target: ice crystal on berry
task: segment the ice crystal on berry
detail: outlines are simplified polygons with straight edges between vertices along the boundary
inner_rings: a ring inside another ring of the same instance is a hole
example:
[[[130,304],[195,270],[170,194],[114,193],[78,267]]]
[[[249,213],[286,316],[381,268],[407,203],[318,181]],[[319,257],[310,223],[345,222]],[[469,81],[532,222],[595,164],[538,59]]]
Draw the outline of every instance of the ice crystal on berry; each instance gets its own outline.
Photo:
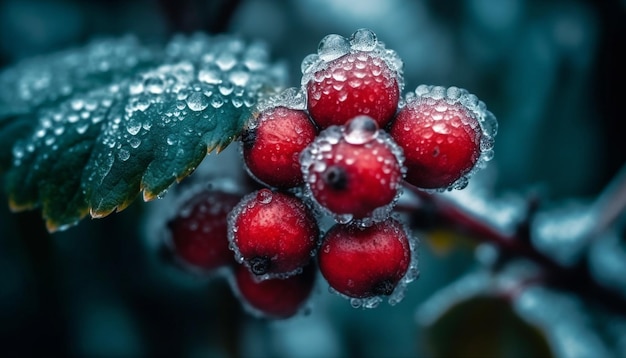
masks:
[[[378,41],[374,33],[366,29],[357,30],[349,39],[335,34],[329,35],[320,42],[318,53],[307,56],[303,61],[301,67],[303,74],[301,84],[306,89],[308,109],[315,122],[323,129],[331,125],[342,125],[348,120],[358,115],[367,115],[375,119],[381,127],[386,125],[394,115],[399,101],[399,94],[403,88],[402,62],[394,51],[386,49],[383,43]]]
[[[496,119],[476,97],[465,90],[459,88],[421,85],[413,92],[407,94],[401,109],[391,127],[391,134],[406,153],[408,170],[407,181],[417,187],[440,191],[465,188],[471,176],[478,170],[484,167],[486,162],[493,158],[493,145],[497,127]]]
[[[366,226],[387,219],[401,193],[401,180],[405,171],[403,165],[404,157],[401,150],[385,131],[378,129],[375,122],[366,115],[355,118],[344,126],[332,126],[321,132],[315,140],[301,154],[300,161],[307,194],[321,211],[334,217],[337,222],[346,223],[354,219]]]
[[[272,191],[266,188],[247,194],[231,212],[228,217],[228,234],[229,246],[234,252],[236,260],[244,265],[260,279],[286,278],[301,272],[303,267],[307,265],[317,249],[319,237],[319,229],[311,212],[301,200],[291,195]]]
[[[378,40],[376,34],[368,29],[359,29],[351,35],[349,39],[336,34],[329,35],[320,41],[317,54],[311,54],[305,57],[301,65],[301,69],[303,76],[301,81],[302,85],[306,85],[312,78],[315,73],[325,68],[329,62],[351,53],[361,52],[368,53],[375,57],[382,59],[391,70],[396,73],[399,87],[401,91],[404,86],[404,82],[402,74],[403,68],[403,62],[394,50],[386,49],[384,43]]]

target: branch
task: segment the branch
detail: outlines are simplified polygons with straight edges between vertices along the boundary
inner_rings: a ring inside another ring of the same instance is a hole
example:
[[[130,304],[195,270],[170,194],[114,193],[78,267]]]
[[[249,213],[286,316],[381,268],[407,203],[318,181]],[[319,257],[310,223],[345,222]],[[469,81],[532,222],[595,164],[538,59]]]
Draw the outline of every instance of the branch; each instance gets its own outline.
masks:
[[[443,196],[425,192],[407,183],[405,187],[419,198],[419,204],[411,208],[414,216],[426,215],[432,218],[437,222],[442,222],[468,234],[472,238],[480,242],[489,243],[500,249],[504,257],[523,257],[537,264],[545,274],[546,281],[556,287],[576,293],[580,296],[588,298],[614,311],[626,316],[626,298],[618,291],[599,285],[591,275],[586,260],[582,260],[579,264],[571,267],[565,267],[537,250],[531,243],[529,230],[523,228],[528,227],[536,206],[536,201],[530,201],[528,217],[513,234],[507,234],[487,223]],[[622,205],[626,202],[621,200],[625,196],[619,196],[620,200],[609,200],[610,204],[599,206],[607,209],[607,218],[612,218],[617,209],[618,203]],[[626,180],[626,171],[622,170],[619,182],[623,184]],[[620,193],[626,193],[624,185],[612,186],[614,188],[619,188]],[[614,221],[608,219],[606,223]],[[399,208],[406,210],[410,208]]]

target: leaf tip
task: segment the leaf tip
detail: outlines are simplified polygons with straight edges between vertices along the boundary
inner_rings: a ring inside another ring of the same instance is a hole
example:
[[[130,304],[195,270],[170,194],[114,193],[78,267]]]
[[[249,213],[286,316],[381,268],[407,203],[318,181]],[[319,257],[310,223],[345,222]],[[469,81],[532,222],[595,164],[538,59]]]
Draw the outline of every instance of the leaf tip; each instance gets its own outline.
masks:
[[[158,194],[155,194],[154,192],[144,189],[143,192],[143,200],[146,202],[152,201],[158,198]]]
[[[114,210],[115,209],[105,210],[99,210],[95,208],[91,207],[89,211],[91,217],[94,218],[98,219],[99,218],[103,218],[107,216],[113,212]]]
[[[19,203],[12,198],[9,198],[9,202],[8,204],[10,211],[14,213],[21,212],[34,209],[35,205],[31,203]]]

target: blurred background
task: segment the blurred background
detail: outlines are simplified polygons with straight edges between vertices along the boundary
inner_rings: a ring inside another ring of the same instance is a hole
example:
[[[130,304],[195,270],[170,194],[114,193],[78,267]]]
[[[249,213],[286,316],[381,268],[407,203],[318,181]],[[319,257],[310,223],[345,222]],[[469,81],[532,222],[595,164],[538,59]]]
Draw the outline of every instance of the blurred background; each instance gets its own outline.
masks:
[[[500,129],[496,138],[495,157],[480,180],[496,196],[539,192],[549,202],[592,200],[626,162],[623,97],[626,32],[626,1],[450,0],[362,0],[236,1],[4,0],[0,2],[0,69],[5,69],[23,59],[82,45],[95,38],[133,34],[146,41],[165,43],[174,33],[233,33],[267,42],[275,58],[285,60],[293,87],[300,84],[300,60],[317,49],[318,41],[330,32],[348,36],[358,28],[369,28],[404,60],[405,92],[423,84],[463,87],[477,95],[498,118]],[[581,356],[557,349],[547,333],[498,300],[471,302],[470,316],[447,310],[433,320],[420,319],[424,302],[432,302],[432,295],[476,268],[475,245],[464,237],[447,232],[423,233],[420,255],[421,278],[409,286],[405,300],[393,308],[385,303],[374,310],[352,309],[347,301],[326,291],[325,283],[321,284],[309,315],[277,323],[250,317],[244,312],[224,281],[192,277],[162,262],[149,244],[146,215],[156,203],[136,203],[125,211],[100,220],[87,220],[67,231],[48,235],[38,212],[10,213],[6,205],[0,205],[0,348],[18,356],[91,356],[114,357],[170,356],[197,357],[406,357],[445,355],[445,345],[478,342],[475,352],[500,356],[554,355]],[[606,334],[598,338],[610,355],[626,352],[626,342]],[[8,202],[2,192],[0,202]]]

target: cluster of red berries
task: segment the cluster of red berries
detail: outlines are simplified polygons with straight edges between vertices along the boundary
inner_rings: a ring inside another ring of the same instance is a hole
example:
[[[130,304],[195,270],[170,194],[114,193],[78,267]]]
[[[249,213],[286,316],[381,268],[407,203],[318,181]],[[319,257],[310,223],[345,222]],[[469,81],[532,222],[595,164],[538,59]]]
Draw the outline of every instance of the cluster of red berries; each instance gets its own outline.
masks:
[[[491,158],[496,120],[475,97],[462,89],[422,86],[402,99],[400,95],[403,88],[402,61],[367,29],[360,29],[348,39],[338,35],[329,35],[322,40],[317,53],[307,56],[302,63],[302,87],[289,89],[261,103],[242,135],[243,160],[248,173],[265,187],[236,200],[211,191],[187,204],[193,218],[175,219],[170,227],[175,251],[186,262],[208,270],[224,264],[215,256],[234,257],[236,265],[233,288],[253,311],[274,317],[287,317],[300,310],[312,290],[318,269],[332,290],[349,299],[354,306],[375,307],[385,295],[393,305],[403,298],[405,285],[418,276],[416,243],[403,224],[391,215],[404,183],[428,190],[443,190],[464,187],[473,171]],[[204,226],[205,230],[187,230],[188,221]],[[323,227],[332,218],[332,228]]]

